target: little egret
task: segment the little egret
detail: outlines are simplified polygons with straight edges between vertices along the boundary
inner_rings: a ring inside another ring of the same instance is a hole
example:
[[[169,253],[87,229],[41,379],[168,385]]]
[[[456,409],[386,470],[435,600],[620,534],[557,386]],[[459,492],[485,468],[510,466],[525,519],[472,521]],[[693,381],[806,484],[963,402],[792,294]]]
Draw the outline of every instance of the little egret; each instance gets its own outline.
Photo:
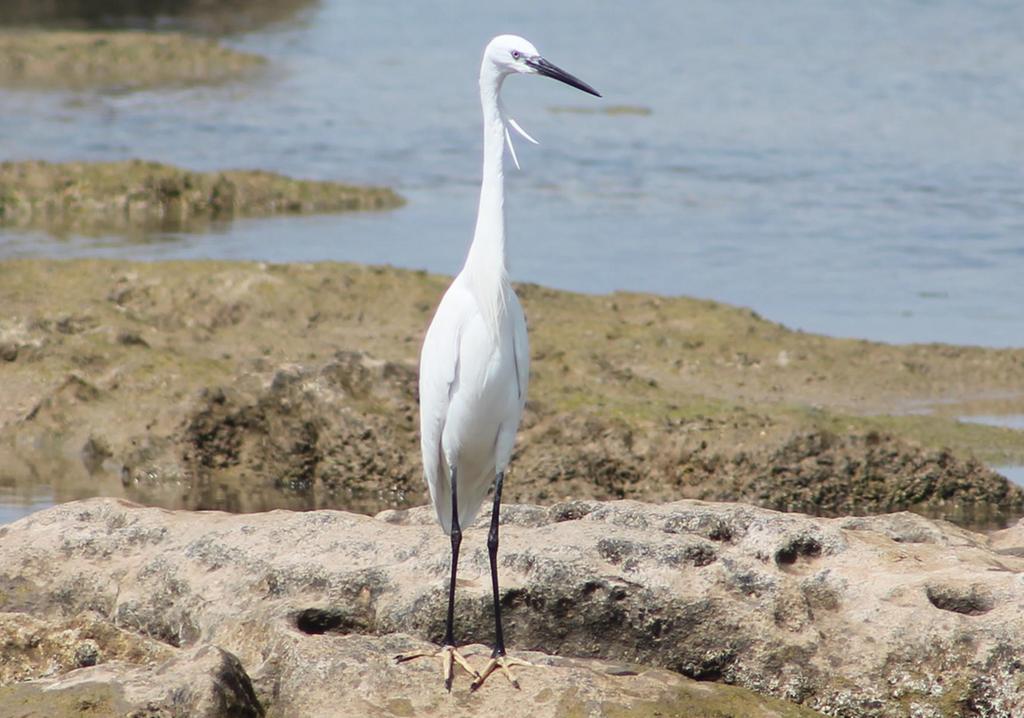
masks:
[[[518,688],[509,667],[528,663],[506,656],[501,618],[497,571],[498,527],[503,480],[526,399],[529,370],[528,337],[523,311],[507,276],[503,170],[503,153],[506,142],[513,160],[518,165],[509,127],[531,142],[537,143],[507,113],[499,95],[504,79],[511,74],[540,75],[555,79],[600,98],[595,89],[541,57],[533,44],[518,36],[502,35],[491,40],[484,52],[479,79],[484,126],[483,172],[476,228],[465,264],[444,295],[427,332],[421,355],[419,380],[422,460],[431,498],[442,528],[451,536],[451,565],[446,626],[442,647],[435,653],[414,653],[397,656],[399,662],[425,656],[441,657],[445,686],[450,692],[455,662],[474,677],[471,688],[476,689],[498,669]],[[482,673],[477,673],[456,648],[453,630],[455,588],[462,527],[474,521],[494,477],[494,488],[488,547],[495,619],[495,642],[492,657]]]

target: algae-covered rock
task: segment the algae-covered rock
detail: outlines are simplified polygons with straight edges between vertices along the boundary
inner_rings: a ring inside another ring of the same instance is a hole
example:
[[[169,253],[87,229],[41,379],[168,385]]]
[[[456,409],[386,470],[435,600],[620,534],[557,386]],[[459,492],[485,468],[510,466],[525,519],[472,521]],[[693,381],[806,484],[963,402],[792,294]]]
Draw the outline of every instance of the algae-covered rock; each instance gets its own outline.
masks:
[[[273,173],[258,171],[195,172],[157,163],[136,160],[104,163],[52,163],[37,161],[0,163],[0,226],[44,229],[59,233],[118,233],[156,229],[171,231],[197,229],[209,224],[244,217],[394,208],[403,202],[391,189],[350,185],[333,182],[297,180]]]
[[[124,90],[221,82],[239,77],[265,64],[262,57],[228,48],[211,39],[191,37],[175,33],[11,30],[0,31],[0,85],[21,88],[64,89],[111,89]]]
[[[855,431],[842,435],[811,427],[742,447],[708,438],[724,432],[720,421],[709,418],[638,425],[626,420],[558,413],[552,416],[529,416],[534,421],[524,433],[513,470],[515,479],[507,488],[518,501],[546,501],[581,498],[669,501],[683,497],[723,501],[742,501],[772,509],[826,516],[859,515],[909,510],[971,526],[1001,527],[1024,513],[1024,491],[968,454],[961,456],[947,449],[928,449],[889,432]]]
[[[300,10],[313,4],[315,0],[5,0],[0,11],[0,26],[25,25],[67,29],[121,28],[163,30],[170,29],[201,33],[230,33],[251,31],[271,23],[286,20]]]
[[[369,513],[425,503],[417,434],[416,361],[423,334],[446,280],[423,273],[339,264],[281,265],[217,262],[26,261],[0,262],[0,371],[6,399],[0,403],[0,479],[29,493],[44,480],[58,501],[92,495],[121,495],[162,506],[247,511],[277,508],[341,508]],[[930,402],[946,412],[950,396],[981,396],[1024,389],[1024,351],[960,347],[896,346],[803,334],[752,317],[748,311],[708,302],[634,295],[590,296],[523,287],[533,346],[531,395],[505,492],[509,501],[550,504],[572,498],[668,501],[684,498],[745,501],[773,508],[828,515],[909,509],[974,526],[1002,526],[1024,513],[1024,493],[976,459],[1024,462],[1022,433],[935,416],[899,415],[906,405]],[[999,406],[1021,412],[1020,397]],[[767,360],[788,351],[788,363]],[[741,346],[747,360],[733,360]]]
[[[768,508],[827,516],[874,514],[908,510],[973,526],[1000,526],[1024,513],[1024,492],[973,458],[959,458],[947,450],[929,450],[887,434],[872,433],[841,436],[815,430],[744,451],[701,448],[686,424],[654,425],[641,429],[618,420],[560,414],[545,416],[532,411],[506,490],[513,500],[550,502],[572,499],[670,501],[686,497],[751,503]],[[205,391],[193,404],[183,426],[161,442],[167,451],[119,455],[126,479],[144,484],[160,475],[192,477],[199,491],[187,495],[186,507],[256,509],[274,487],[294,497],[305,496],[308,508],[337,507],[363,512],[416,505],[424,500],[418,457],[415,369],[410,365],[382,361],[362,353],[340,352],[323,364],[275,366],[270,381],[260,387],[246,381]],[[211,493],[211,487],[249,487],[249,501],[239,507],[224,494]]]

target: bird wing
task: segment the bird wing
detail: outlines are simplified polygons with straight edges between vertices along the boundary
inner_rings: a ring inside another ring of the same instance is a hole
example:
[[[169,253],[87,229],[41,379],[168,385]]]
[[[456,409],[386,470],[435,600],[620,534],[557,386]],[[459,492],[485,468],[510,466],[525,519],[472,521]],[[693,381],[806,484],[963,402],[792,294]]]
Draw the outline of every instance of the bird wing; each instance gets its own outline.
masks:
[[[519,393],[520,411],[525,405],[529,379],[529,347],[527,327],[524,314],[517,296],[512,291],[510,302],[510,311],[513,328],[513,345],[516,370],[517,386]]]
[[[467,308],[475,306],[468,291],[456,281],[445,293],[426,334],[421,354],[419,379],[421,447],[425,476],[434,506],[438,508],[439,518],[445,523],[442,513],[450,513],[447,501],[437,499],[449,494],[447,468],[443,465],[442,438],[452,395],[456,387],[459,373],[459,346]]]
[[[516,410],[511,414],[506,415],[500,426],[494,447],[495,470],[502,472],[506,470],[512,454],[519,423],[526,403],[529,378],[529,351],[527,329],[523,311],[514,292],[509,291],[507,302],[512,340],[512,358],[514,365]]]

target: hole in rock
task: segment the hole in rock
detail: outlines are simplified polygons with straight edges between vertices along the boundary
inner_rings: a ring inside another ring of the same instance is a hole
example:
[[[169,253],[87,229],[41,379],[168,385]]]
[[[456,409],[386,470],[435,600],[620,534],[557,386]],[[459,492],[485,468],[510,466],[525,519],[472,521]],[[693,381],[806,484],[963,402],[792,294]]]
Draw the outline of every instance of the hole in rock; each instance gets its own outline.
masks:
[[[358,624],[351,616],[337,609],[327,609],[309,608],[299,611],[294,618],[295,626],[304,633],[311,635],[318,635],[330,632],[348,633],[357,628]]]
[[[777,550],[775,556],[775,560],[778,565],[793,565],[800,557],[811,558],[820,556],[822,549],[821,543],[815,538],[808,536],[800,536],[793,539],[783,547]]]
[[[988,589],[979,585],[962,586],[950,585],[933,585],[926,586],[926,595],[931,604],[939,609],[971,616],[981,615],[990,611],[994,608],[994,599]]]

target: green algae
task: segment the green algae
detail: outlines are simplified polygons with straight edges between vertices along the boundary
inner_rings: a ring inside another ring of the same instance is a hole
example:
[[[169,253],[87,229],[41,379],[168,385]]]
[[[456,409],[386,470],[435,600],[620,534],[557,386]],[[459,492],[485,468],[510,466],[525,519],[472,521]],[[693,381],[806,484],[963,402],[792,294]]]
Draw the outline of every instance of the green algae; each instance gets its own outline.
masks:
[[[178,34],[135,31],[104,32],[92,31],[44,31],[19,29],[0,31],[0,86],[33,89],[64,89],[137,90],[158,87],[219,83],[243,77],[266,63],[262,57],[226,47],[214,40]]]
[[[859,513],[910,508],[971,523],[1000,524],[1020,509],[1024,497],[974,461],[1024,462],[1022,432],[957,421],[961,405],[981,413],[1024,413],[1024,351],[938,345],[899,346],[805,334],[762,319],[748,310],[701,300],[624,293],[594,296],[521,285],[532,344],[530,399],[508,488],[510,501],[551,502],[565,497],[662,501],[685,497],[751,501],[767,506],[830,514],[853,507]],[[189,475],[172,453],[207,388],[234,387],[251,403],[281,365],[320,366],[343,350],[415,368],[422,336],[449,279],[421,272],[341,264],[278,265],[220,262],[133,262],[20,260],[0,263],[0,299],[7,311],[0,323],[0,370],[8,400],[0,410],[0,447],[20,447],[5,471],[16,484],[40,475],[61,477],[57,496],[82,495],[76,475],[99,492],[122,493],[117,466],[134,456],[145,479],[143,499],[161,502]],[[405,457],[401,473],[413,472],[417,449],[410,416],[392,416],[394,394],[360,398],[355,407],[381,425],[393,426],[389,455]],[[77,457],[84,445],[105,447],[106,474],[87,475]],[[345,508],[345,502],[315,491],[317,506]],[[96,388],[96,392],[76,393],[71,375]],[[41,446],[56,464],[42,466]],[[823,487],[836,505],[820,503]],[[282,497],[280,505],[295,506],[296,497]],[[868,480],[864,488],[840,482]],[[262,480],[254,466],[247,480]],[[247,496],[240,484],[229,491]]]
[[[296,180],[270,172],[242,170],[215,172],[195,172],[163,164],[136,160],[117,162],[92,162],[52,163],[36,161],[0,163],[0,225],[25,229],[42,229],[58,234],[136,233],[152,230],[177,231],[196,230],[240,217],[261,217],[284,214],[303,214],[386,209],[400,206],[404,201],[390,189],[321,181]]]

